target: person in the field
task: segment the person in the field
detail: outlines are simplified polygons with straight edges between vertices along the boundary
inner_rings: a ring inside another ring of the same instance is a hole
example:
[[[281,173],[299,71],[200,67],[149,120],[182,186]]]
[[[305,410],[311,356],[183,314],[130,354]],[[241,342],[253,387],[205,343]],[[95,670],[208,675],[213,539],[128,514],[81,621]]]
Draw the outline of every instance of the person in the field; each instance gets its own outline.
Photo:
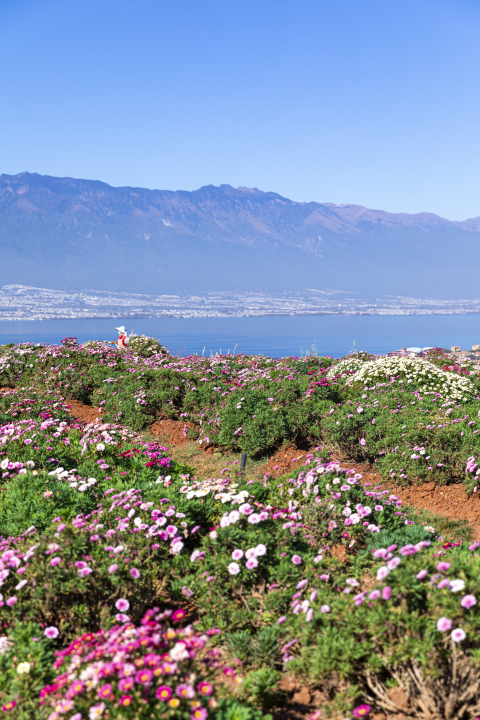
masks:
[[[110,344],[117,345],[118,349],[122,350],[126,348],[128,341],[127,330],[123,325],[115,329],[119,332],[119,336],[117,342],[111,341],[110,340]]]

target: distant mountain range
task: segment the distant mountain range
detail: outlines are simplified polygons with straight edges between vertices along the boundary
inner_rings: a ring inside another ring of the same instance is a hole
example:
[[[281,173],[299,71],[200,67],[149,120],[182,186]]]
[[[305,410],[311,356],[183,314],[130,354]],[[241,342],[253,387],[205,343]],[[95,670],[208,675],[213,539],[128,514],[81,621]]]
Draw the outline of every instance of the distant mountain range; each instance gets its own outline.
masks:
[[[292,201],[275,193],[228,185],[206,186],[192,192],[113,187],[98,181],[45,176],[25,172],[14,176],[0,175],[0,285],[14,283],[71,290],[92,289],[116,291],[183,294],[212,290],[259,291],[270,292],[310,288],[346,290],[368,296],[403,295],[440,298],[479,298],[478,271],[480,264],[480,217],[455,223],[430,213],[394,214],[355,205]]]

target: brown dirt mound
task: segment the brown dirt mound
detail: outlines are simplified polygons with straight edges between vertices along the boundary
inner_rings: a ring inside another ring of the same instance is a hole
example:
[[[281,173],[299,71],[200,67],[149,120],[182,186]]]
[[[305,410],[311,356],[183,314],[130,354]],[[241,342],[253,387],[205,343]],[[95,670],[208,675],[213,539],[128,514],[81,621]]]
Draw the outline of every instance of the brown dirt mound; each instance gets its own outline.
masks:
[[[188,430],[193,427],[194,427],[192,423],[187,423],[170,419],[164,419],[155,422],[150,426],[149,431],[150,434],[156,437],[167,437],[170,445],[177,446],[181,446],[191,442],[188,437]]]
[[[97,407],[89,406],[75,400],[69,400],[68,404],[70,407],[69,414],[88,423],[101,422],[101,409]]]

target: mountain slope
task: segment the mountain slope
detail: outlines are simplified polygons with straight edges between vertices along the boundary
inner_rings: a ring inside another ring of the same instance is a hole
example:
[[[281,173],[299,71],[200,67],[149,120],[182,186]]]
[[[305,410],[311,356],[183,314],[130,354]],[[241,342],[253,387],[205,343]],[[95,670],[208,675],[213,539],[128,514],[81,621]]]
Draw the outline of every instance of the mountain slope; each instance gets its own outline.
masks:
[[[263,192],[256,189],[206,186],[192,192],[152,190],[126,187],[115,188],[101,182],[24,173],[14,176],[0,175],[0,284],[17,283],[57,288],[123,290],[132,292],[179,293],[211,290],[293,290],[308,287],[350,290],[369,295],[394,294],[440,297],[476,297],[476,267],[480,259],[480,218],[454,223],[427,212],[415,215],[387,213],[358,206],[294,202],[272,192]]]

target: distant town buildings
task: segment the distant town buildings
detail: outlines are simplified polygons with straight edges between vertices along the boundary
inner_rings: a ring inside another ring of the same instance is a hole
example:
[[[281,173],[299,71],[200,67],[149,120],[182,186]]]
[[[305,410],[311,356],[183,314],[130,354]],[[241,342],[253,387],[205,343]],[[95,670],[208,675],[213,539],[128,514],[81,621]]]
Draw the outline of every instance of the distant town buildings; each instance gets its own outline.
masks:
[[[71,292],[19,285],[7,285],[0,288],[0,320],[34,320],[72,318],[184,318],[317,315],[400,315],[453,314],[480,313],[480,300],[429,300],[398,296],[389,296],[385,298],[367,298],[348,291],[308,289],[302,291],[270,294],[260,293],[210,292],[199,295],[152,295],[118,292],[95,291]],[[426,349],[406,348],[401,351],[418,354]]]

